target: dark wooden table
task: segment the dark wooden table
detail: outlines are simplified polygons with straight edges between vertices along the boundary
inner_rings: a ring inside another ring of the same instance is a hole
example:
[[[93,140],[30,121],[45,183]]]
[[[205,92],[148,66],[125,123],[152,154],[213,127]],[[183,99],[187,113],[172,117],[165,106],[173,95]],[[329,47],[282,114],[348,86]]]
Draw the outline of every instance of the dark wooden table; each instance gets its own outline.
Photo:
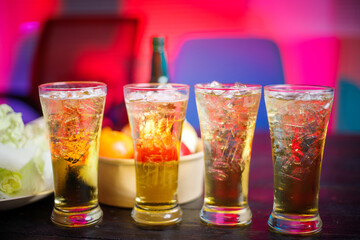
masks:
[[[130,239],[262,239],[347,239],[360,239],[360,135],[354,136],[328,136],[324,154],[319,201],[319,207],[320,215],[323,221],[323,230],[320,234],[310,237],[295,237],[276,234],[268,231],[267,220],[272,209],[273,193],[272,186],[273,182],[270,140],[268,134],[255,134],[251,164],[249,195],[249,204],[253,214],[252,224],[245,228],[225,228],[210,226],[202,223],[199,218],[199,211],[202,205],[202,199],[198,199],[190,203],[182,205],[183,213],[183,222],[173,227],[162,230],[147,230],[137,227],[133,222],[130,216],[130,209],[119,208],[103,205],[104,217],[100,224],[88,227],[75,229],[65,229],[56,226],[49,220],[53,205],[53,197],[51,196],[29,205],[13,210],[0,212],[0,239]]]

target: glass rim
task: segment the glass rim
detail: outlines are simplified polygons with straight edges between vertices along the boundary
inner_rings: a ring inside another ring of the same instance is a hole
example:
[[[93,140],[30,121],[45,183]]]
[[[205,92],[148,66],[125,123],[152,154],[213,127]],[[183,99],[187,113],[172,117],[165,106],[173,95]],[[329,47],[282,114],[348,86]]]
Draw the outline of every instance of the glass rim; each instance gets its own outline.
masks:
[[[168,90],[168,91],[175,90],[177,91],[182,90],[189,90],[190,88],[190,86],[186,84],[170,83],[165,84],[159,83],[130,83],[132,84],[127,84],[123,86],[124,89],[139,90],[152,91],[156,91],[161,90],[159,91]],[[161,87],[157,87],[162,85],[171,85],[172,87],[173,88]]]
[[[311,92],[315,92],[330,93],[334,92],[334,88],[333,87],[318,85],[297,84],[275,84],[273,85],[268,85],[264,86],[264,90],[266,91],[277,92],[289,92],[287,93],[296,92],[304,92],[302,93]]]
[[[92,81],[60,81],[62,82],[57,82],[45,83],[38,86],[40,91],[76,91],[90,89],[99,89],[106,88],[107,86],[108,85],[102,82]],[[85,86],[80,86],[83,85]]]
[[[235,83],[230,83],[221,84],[226,87],[214,87],[200,86],[206,84],[211,84],[209,83],[197,83],[199,84],[195,84],[195,89],[208,90],[225,90],[223,91],[232,90],[257,90],[257,89],[261,90],[262,88],[262,86],[261,85],[253,84],[241,84],[246,87],[230,88],[229,87],[235,86]]]

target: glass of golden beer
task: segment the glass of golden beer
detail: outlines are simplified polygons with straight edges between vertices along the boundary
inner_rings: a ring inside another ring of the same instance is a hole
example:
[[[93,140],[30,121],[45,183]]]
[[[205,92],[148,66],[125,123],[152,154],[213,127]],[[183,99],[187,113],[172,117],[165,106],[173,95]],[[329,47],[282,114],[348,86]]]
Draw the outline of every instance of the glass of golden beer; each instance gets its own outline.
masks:
[[[209,84],[195,84],[195,94],[201,130],[201,137],[203,142],[205,169],[205,197],[203,206],[200,213],[200,218],[205,222],[212,225],[233,226],[238,226],[247,225],[251,222],[252,214],[248,204],[248,186],[251,152],[255,126],[259,104],[261,97],[261,86],[257,85],[231,84],[220,84],[216,82]]]
[[[42,109],[49,133],[49,137],[54,178],[54,183],[55,205],[52,213],[51,220],[58,225],[69,227],[79,227],[94,224],[100,221],[103,213],[98,203],[98,193],[97,180],[98,160],[99,134],[101,129],[106,93],[106,86],[104,83],[92,82],[59,82],[44,84],[39,86],[39,91]]]
[[[322,223],[318,211],[318,201],[321,167],[328,123],[332,105],[334,93],[334,89],[329,87],[298,85],[272,85],[264,87],[265,99],[271,137],[274,174],[274,198],[273,211],[269,218],[268,223],[270,230],[287,234],[296,234],[300,235],[313,234],[321,231]]]
[[[161,226],[172,225],[182,220],[182,212],[178,204],[177,198],[178,176],[178,165],[182,127],[185,116],[189,91],[189,86],[181,84],[129,84],[124,87],[126,106],[134,142],[135,156],[136,182],[136,194],[135,205],[131,215],[137,224],[145,226]]]

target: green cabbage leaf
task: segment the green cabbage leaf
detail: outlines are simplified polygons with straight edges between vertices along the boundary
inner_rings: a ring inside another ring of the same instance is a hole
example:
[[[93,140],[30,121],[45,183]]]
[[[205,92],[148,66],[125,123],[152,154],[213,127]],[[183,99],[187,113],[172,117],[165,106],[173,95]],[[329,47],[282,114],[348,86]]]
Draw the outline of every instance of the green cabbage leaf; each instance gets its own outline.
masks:
[[[0,106],[0,199],[4,199],[21,196],[30,195],[53,189],[51,158],[48,142],[46,138],[45,124],[43,118],[38,119],[35,121],[25,125],[24,124],[20,113],[16,113],[5,103]]]

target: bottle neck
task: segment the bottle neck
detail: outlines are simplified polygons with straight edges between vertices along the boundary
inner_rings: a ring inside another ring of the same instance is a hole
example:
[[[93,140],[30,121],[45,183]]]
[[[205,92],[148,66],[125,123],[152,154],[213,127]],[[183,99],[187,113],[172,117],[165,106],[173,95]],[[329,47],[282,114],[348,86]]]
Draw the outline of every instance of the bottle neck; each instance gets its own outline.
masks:
[[[165,54],[164,47],[160,45],[154,45],[153,48],[152,60],[151,77],[150,82],[153,83],[167,83],[168,81],[168,74],[167,63]]]
[[[153,45],[153,52],[164,52],[164,45]]]

